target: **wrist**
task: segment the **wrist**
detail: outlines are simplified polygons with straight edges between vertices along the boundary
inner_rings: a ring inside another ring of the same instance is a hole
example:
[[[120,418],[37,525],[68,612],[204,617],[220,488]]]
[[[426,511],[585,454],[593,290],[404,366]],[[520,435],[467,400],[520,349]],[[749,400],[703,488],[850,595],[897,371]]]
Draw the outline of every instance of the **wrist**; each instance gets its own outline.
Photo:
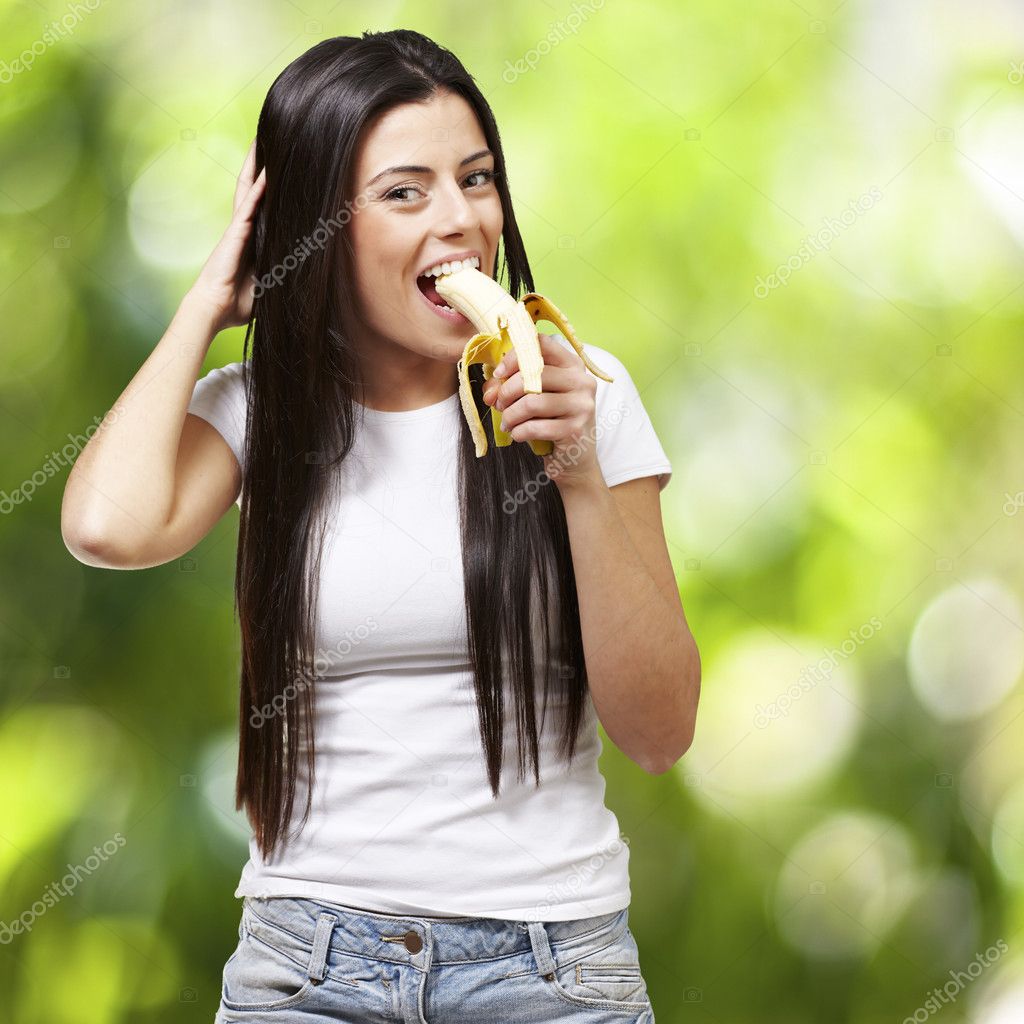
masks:
[[[583,472],[578,472],[571,470],[566,470],[556,476],[550,476],[563,498],[575,498],[579,496],[590,497],[603,493],[608,493],[609,489],[599,467]]]
[[[224,319],[224,311],[212,300],[207,296],[193,289],[189,289],[184,296],[180,305],[180,311],[206,326],[211,340],[225,328]]]

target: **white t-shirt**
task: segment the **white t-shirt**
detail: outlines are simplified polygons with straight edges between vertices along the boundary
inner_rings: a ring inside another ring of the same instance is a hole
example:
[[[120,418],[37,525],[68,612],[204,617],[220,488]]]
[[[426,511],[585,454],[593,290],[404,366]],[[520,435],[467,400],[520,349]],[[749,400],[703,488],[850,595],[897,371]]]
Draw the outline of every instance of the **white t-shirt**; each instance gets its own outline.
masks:
[[[312,807],[302,834],[271,862],[263,861],[254,838],[235,896],[298,896],[393,914],[554,921],[606,914],[629,906],[628,852],[615,816],[604,804],[605,781],[597,765],[602,746],[590,697],[571,770],[557,754],[560,728],[553,698],[541,732],[543,693],[537,695],[541,787],[535,787],[529,759],[524,782],[517,782],[515,725],[506,703],[505,748],[501,791],[496,801],[488,784],[467,648],[457,490],[458,432],[466,427],[458,395],[414,411],[386,412],[365,408],[353,448],[341,468],[340,497],[325,540],[318,611],[315,745],[316,765]],[[672,470],[632,380],[621,361],[605,350],[585,343],[586,354],[615,382],[596,381],[597,458],[607,485],[656,474],[663,490]],[[199,379],[188,409],[218,428],[242,465],[245,418],[244,363],[234,362]],[[295,822],[304,808],[308,783],[300,753]]]

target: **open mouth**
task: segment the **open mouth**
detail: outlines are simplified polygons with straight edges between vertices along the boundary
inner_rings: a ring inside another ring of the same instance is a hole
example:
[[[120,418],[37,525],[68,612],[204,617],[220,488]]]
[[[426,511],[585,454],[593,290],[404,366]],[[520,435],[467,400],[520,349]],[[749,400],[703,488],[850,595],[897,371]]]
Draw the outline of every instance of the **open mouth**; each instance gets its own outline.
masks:
[[[430,301],[434,304],[440,306],[446,306],[447,304],[444,299],[440,297],[436,290],[436,277],[432,276],[424,275],[417,278],[417,285],[419,289],[426,297]]]
[[[422,275],[416,279],[417,288],[424,299],[438,315],[453,323],[468,324],[469,320],[461,313],[449,307],[443,298],[436,292],[436,277]]]

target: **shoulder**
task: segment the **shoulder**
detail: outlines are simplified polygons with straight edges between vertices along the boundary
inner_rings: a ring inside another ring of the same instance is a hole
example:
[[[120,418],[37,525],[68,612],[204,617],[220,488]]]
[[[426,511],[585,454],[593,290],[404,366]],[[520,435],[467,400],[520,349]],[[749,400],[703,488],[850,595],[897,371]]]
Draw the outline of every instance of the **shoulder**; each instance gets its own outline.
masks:
[[[612,486],[641,476],[658,475],[660,489],[664,489],[671,475],[671,465],[631,374],[621,359],[607,349],[580,340],[583,352],[592,363],[611,380],[596,378],[595,407],[596,451],[607,485]],[[565,337],[558,333],[548,336],[573,351],[573,346]]]
[[[244,430],[248,401],[248,362],[237,361],[213,368],[197,380],[187,410],[207,419],[224,432],[232,433],[234,439],[240,438]]]
[[[609,351],[591,343],[580,340],[583,349],[588,358],[593,362],[603,371],[617,382],[620,377],[629,375],[626,368],[619,358]],[[545,337],[553,339],[574,353],[575,350],[571,344],[561,333],[555,332],[550,333],[541,332]],[[599,385],[608,383],[598,378]]]
[[[209,370],[206,374],[199,378],[195,386],[194,394],[197,399],[209,396],[222,396],[235,402],[245,401],[249,367],[249,362],[236,361]]]
[[[249,367],[249,361],[236,361],[211,369],[205,376],[237,384],[244,384],[247,379]]]
[[[186,411],[207,421],[223,436],[232,450],[240,466],[245,466],[245,439],[248,415],[247,384],[249,366],[247,362],[236,361],[210,370],[196,382]]]
[[[639,397],[633,380],[626,366],[615,354],[604,348],[579,339],[584,352],[589,360],[611,380],[606,381],[596,376],[597,389],[595,399],[598,409],[602,410],[614,404],[623,403],[632,406]],[[565,347],[570,351],[576,352],[570,342],[558,332],[545,335]]]

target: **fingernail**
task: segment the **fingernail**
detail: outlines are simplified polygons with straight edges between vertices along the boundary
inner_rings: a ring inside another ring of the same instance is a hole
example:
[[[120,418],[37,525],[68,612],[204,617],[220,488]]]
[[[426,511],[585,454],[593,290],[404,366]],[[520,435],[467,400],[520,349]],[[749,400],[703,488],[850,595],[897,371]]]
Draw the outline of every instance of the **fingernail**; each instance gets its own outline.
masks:
[[[506,372],[504,364],[500,363],[494,372],[495,373],[491,376],[501,379],[505,376],[505,372]]]

